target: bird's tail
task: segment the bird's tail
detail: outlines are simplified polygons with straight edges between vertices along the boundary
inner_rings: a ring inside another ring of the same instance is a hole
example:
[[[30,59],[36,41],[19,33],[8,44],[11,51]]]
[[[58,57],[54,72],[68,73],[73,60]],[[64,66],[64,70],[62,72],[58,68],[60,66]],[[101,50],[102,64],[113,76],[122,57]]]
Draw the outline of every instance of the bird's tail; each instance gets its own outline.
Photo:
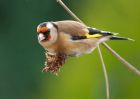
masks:
[[[125,40],[136,41],[130,38],[122,37],[117,36],[114,36],[110,37],[110,40]]]

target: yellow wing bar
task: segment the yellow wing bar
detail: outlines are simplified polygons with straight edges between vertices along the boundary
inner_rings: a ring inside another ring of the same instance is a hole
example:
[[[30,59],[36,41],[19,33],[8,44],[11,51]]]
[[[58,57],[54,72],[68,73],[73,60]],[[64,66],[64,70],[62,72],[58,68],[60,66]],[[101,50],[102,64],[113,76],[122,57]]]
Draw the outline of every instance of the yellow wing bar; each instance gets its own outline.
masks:
[[[97,38],[103,36],[100,34],[95,34],[89,35],[91,34],[87,33],[84,35],[88,38]]]

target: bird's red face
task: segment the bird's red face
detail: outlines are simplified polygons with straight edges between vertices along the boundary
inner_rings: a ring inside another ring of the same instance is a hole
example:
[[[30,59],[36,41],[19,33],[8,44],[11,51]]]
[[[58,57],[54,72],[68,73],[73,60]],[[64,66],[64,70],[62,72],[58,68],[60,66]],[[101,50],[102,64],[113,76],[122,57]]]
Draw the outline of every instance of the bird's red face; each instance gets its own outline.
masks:
[[[51,39],[50,30],[51,29],[48,29],[45,25],[45,23],[40,25],[37,27],[38,38],[39,42],[49,41]]]
[[[54,23],[50,22],[45,22],[41,23],[37,26],[38,40],[40,44],[44,47],[46,47],[51,45],[57,41],[58,36],[58,32],[57,28]]]

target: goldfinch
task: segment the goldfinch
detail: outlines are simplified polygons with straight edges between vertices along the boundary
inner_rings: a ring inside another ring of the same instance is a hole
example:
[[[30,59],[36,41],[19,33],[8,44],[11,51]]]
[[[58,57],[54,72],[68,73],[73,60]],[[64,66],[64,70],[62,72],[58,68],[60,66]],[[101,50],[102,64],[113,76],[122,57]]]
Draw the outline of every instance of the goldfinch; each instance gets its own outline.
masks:
[[[49,72],[48,71],[56,74],[57,72],[60,68],[65,62],[65,60],[69,57],[75,56],[79,56],[84,54],[88,54],[92,52],[99,44],[108,40],[129,40],[131,39],[127,38],[115,36],[116,34],[117,33],[113,33],[96,29],[97,28],[88,27],[83,24],[76,21],[68,20],[63,20],[65,21],[48,22],[44,22],[39,24],[37,27],[38,41],[43,47],[46,51],[46,57],[45,68],[42,70],[47,72]]]

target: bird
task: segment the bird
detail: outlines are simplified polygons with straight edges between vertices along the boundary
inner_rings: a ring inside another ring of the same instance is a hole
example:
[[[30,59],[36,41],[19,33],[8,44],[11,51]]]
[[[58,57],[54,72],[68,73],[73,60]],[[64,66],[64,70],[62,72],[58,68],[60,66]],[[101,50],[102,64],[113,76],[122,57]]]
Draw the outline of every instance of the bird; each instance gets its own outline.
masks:
[[[101,43],[110,40],[132,40],[132,39],[124,37],[116,36],[118,33],[111,32],[107,31],[103,31],[92,27],[88,27],[82,23],[76,21],[70,20],[63,20],[61,21],[56,21],[44,22],[40,23],[37,27],[37,35],[39,44],[45,49],[46,53],[45,52],[46,57],[45,66],[42,71],[49,72],[56,74],[57,74],[61,67],[65,64],[65,60],[70,57],[75,57],[80,56],[85,54],[89,54],[94,51],[94,49]]]

